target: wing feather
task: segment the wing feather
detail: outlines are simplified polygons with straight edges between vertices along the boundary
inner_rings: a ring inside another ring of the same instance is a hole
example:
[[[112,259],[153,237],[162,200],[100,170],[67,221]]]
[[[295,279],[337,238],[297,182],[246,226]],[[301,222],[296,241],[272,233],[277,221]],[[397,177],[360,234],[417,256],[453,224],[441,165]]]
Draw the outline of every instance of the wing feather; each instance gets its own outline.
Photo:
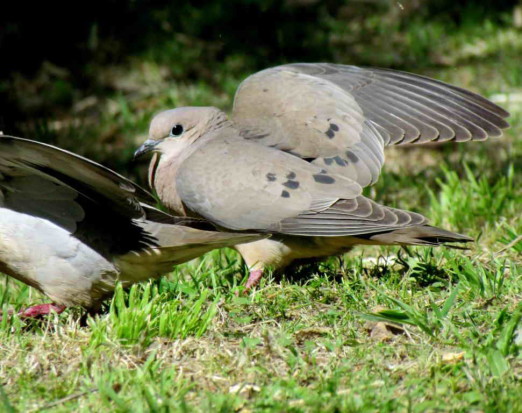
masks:
[[[234,100],[233,120],[242,129],[244,138],[253,139],[258,143],[283,150],[322,166],[328,166],[334,172],[354,180],[363,186],[371,185],[377,180],[384,161],[384,146],[414,143],[481,140],[501,136],[502,130],[510,125],[505,119],[509,113],[480,95],[430,78],[399,71],[320,63],[316,64],[302,63],[279,66],[264,70],[247,78],[239,87]],[[349,156],[360,162],[350,162]]]
[[[354,236],[394,230],[414,226],[427,224],[427,219],[418,213],[383,206],[362,196],[358,197],[352,200],[340,200],[329,209],[315,214],[309,213],[286,219],[274,225],[272,229],[288,235],[337,237],[342,236]]]

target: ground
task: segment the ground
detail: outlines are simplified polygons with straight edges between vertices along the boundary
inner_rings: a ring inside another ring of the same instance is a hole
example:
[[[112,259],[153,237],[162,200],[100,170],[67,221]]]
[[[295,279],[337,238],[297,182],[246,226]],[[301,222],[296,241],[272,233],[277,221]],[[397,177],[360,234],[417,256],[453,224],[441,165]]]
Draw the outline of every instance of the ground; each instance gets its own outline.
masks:
[[[522,411],[522,172],[522,73],[520,69],[521,33],[512,27],[488,27],[457,34],[431,48],[444,62],[421,72],[482,93],[511,111],[511,127],[502,138],[489,141],[439,147],[390,150],[382,178],[367,194],[384,203],[421,212],[435,225],[472,236],[477,241],[469,250],[416,248],[358,248],[350,254],[281,278],[266,277],[249,296],[238,294],[247,274],[237,254],[231,250],[215,251],[202,258],[180,266],[165,278],[131,287],[130,291],[118,290],[101,315],[80,326],[81,309],[72,309],[41,322],[5,316],[0,323],[0,411],[133,411],[285,411],[289,412],[380,411]],[[241,78],[221,76],[219,91],[203,83],[172,84],[162,78],[162,67],[145,61],[131,62],[119,80],[131,89],[134,83],[146,83],[151,88],[122,94],[100,102],[97,97],[88,98],[71,113],[48,126],[55,129],[75,128],[77,139],[96,133],[100,138],[92,144],[111,147],[103,153],[111,160],[111,150],[129,157],[145,134],[151,114],[166,107],[189,104],[214,104],[229,108],[231,95]],[[43,302],[47,299],[31,288],[2,275],[0,289],[0,304],[4,312]],[[94,106],[103,108],[104,117],[84,115],[79,122],[74,116]],[[74,150],[80,140],[64,139],[63,144]],[[114,135],[129,137],[124,146]]]

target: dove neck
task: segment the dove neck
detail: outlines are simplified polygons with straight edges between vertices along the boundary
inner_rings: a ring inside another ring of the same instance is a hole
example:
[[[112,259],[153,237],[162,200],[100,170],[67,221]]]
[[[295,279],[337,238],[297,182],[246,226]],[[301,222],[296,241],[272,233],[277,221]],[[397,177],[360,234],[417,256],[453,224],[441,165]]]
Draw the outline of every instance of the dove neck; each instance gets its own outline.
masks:
[[[207,141],[208,135],[207,135],[182,146],[180,144],[176,150],[167,151],[156,156],[151,163],[149,169],[149,181],[150,185],[156,192],[164,205],[171,211],[177,214],[184,216],[188,215],[178,194],[176,184],[176,180],[180,168],[184,161],[202,146]]]
[[[228,119],[228,117],[224,111],[217,110],[213,115],[208,121],[206,127],[206,134],[213,132],[220,129],[224,128],[235,127],[232,121]]]
[[[225,113],[220,123],[213,122],[214,127],[203,134],[192,140],[178,143],[177,146],[158,154],[158,158],[154,159],[149,168],[149,182],[151,186],[156,192],[164,205],[177,214],[185,216],[192,215],[184,206],[178,193],[177,189],[176,180],[180,169],[184,161],[211,141],[237,135],[237,131],[232,122],[226,118]]]
[[[186,216],[187,215],[177,191],[175,183],[179,168],[186,156],[170,156],[160,155],[150,165],[149,175],[150,185],[156,192],[164,205],[171,211],[182,216]]]

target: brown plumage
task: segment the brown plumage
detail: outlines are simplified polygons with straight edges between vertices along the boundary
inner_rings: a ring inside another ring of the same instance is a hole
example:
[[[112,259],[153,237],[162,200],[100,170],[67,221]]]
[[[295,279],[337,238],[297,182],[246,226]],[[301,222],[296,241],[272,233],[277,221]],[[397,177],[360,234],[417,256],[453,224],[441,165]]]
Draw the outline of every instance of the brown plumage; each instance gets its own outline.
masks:
[[[224,230],[269,232],[274,236],[270,239],[237,246],[249,267],[258,275],[267,265],[280,270],[295,260],[324,257],[343,253],[358,244],[437,245],[449,242],[470,242],[471,238],[427,225],[427,219],[416,213],[383,206],[361,195],[363,188],[376,182],[384,162],[384,146],[428,142],[483,140],[490,136],[500,136],[508,124],[504,119],[509,114],[485,98],[465,90],[417,75],[389,70],[327,64],[291,64],[264,70],[249,77],[238,87],[231,120],[217,108],[180,108],[160,113],[152,120],[149,139],[136,153],[155,152],[149,175],[150,183],[166,206],[179,213],[206,218]]]

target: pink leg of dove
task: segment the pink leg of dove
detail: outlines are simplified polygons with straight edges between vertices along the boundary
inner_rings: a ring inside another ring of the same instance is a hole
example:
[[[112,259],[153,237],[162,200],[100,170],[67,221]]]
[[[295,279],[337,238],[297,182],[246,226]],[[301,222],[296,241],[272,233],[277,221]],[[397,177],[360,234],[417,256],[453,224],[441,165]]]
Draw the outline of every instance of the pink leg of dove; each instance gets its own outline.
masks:
[[[59,314],[63,312],[66,308],[66,306],[54,304],[55,303],[47,303],[49,304],[44,304],[33,306],[23,310],[18,311],[18,315],[22,318],[36,318],[48,315],[52,313],[56,313]]]
[[[252,288],[256,286],[260,281],[263,275],[263,270],[259,269],[255,270],[252,270],[249,275],[249,277],[245,285],[245,292],[247,292]]]

